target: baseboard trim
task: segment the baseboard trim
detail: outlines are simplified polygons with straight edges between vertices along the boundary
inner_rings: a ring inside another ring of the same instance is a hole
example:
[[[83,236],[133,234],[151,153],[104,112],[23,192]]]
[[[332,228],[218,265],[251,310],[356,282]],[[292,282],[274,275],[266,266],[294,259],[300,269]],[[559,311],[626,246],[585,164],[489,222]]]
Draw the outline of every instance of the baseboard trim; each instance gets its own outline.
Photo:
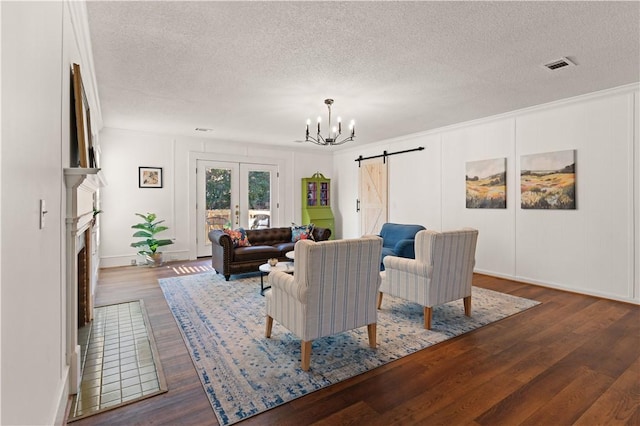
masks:
[[[611,300],[640,305],[640,300],[634,299],[631,297],[623,297],[618,295],[602,292],[577,289],[563,285],[559,283],[551,282],[530,278],[525,276],[504,274],[480,269],[475,269],[474,272],[480,274],[501,278],[517,281],[528,284],[537,285],[542,287],[551,288],[571,293],[597,297]]]
[[[63,372],[63,377],[64,379],[61,387],[59,396],[58,400],[58,404],[54,417],[52,424],[56,426],[62,426],[67,424],[67,420],[69,412],[71,401],[70,389],[69,385],[70,381],[70,369],[67,364]]]
[[[132,261],[136,262],[135,265],[141,265],[143,261],[141,256],[134,254],[126,254],[128,255],[106,256],[100,256],[100,268],[118,267],[125,266],[133,266]],[[182,251],[164,251],[164,262],[183,261],[189,260],[189,250],[184,250]]]

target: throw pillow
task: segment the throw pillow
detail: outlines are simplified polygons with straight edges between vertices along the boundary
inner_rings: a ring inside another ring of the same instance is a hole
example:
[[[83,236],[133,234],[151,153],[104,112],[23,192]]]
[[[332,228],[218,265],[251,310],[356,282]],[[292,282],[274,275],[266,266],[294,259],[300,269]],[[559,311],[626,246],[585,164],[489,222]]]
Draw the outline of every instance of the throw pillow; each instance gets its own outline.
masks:
[[[247,237],[246,232],[244,228],[240,228],[233,230],[228,228],[223,231],[228,235],[229,235],[232,241],[234,248],[239,247],[251,246],[251,245]]]
[[[300,226],[293,224],[291,228],[292,234],[292,242],[296,242],[302,239],[309,239],[313,240],[313,234],[314,224],[312,223],[307,225],[300,225]]]

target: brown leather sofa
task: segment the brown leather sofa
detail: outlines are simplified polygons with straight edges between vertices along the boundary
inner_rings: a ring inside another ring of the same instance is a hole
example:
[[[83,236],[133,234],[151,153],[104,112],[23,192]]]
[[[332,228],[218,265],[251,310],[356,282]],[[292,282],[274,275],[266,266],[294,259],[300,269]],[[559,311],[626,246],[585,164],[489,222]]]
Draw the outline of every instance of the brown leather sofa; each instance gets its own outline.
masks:
[[[260,265],[266,263],[269,258],[277,258],[281,261],[287,261],[285,254],[294,250],[295,244],[292,240],[292,231],[290,227],[282,227],[278,228],[256,229],[246,229],[246,234],[251,246],[234,247],[230,236],[220,230],[213,230],[209,232],[209,238],[212,244],[212,265],[216,272],[224,275],[227,282],[231,275],[249,272],[257,272]],[[314,228],[312,233],[315,241],[328,240],[331,234],[331,230],[327,228]]]

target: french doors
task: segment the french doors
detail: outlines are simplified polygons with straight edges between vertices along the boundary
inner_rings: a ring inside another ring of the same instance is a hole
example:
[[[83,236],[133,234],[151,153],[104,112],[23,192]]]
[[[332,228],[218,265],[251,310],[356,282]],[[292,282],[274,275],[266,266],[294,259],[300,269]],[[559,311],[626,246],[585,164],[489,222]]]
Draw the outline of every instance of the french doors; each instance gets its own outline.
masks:
[[[271,227],[274,219],[276,219],[278,166],[271,164],[260,164],[202,160],[197,160],[197,205],[196,209],[197,221],[197,257],[211,256],[210,242],[208,238],[209,231],[216,229],[233,228],[257,229]]]

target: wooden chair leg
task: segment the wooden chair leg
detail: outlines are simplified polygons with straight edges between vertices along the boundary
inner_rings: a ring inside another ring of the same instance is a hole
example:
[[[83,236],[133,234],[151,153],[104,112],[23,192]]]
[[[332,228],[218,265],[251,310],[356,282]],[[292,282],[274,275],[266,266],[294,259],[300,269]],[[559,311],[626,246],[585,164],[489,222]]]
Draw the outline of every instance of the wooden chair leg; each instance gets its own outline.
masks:
[[[312,341],[302,341],[301,344],[301,367],[303,371],[308,371],[310,367],[310,359],[311,353]]]
[[[383,294],[382,292],[378,292],[377,303],[377,309],[381,309],[382,300],[383,298]]]
[[[267,314],[266,321],[265,337],[270,339],[272,328],[273,322],[273,318],[268,315]]]
[[[471,316],[471,296],[468,296],[463,298],[464,307],[465,315],[467,316]]]
[[[367,324],[368,337],[369,339],[369,345],[370,347],[375,349],[377,346],[377,323]]]
[[[424,328],[429,330],[431,329],[432,315],[432,307],[426,307],[425,305],[424,310]]]

